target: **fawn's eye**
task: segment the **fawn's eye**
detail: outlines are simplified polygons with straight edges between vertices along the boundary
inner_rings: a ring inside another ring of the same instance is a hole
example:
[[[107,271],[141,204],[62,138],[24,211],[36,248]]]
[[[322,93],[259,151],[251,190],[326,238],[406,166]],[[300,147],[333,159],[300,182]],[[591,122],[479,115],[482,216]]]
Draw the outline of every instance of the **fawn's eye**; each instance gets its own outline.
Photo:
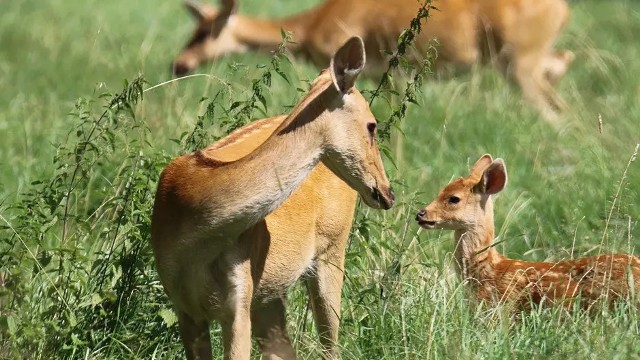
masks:
[[[450,196],[448,199],[448,203],[452,204],[456,204],[460,202],[460,198],[456,196]]]

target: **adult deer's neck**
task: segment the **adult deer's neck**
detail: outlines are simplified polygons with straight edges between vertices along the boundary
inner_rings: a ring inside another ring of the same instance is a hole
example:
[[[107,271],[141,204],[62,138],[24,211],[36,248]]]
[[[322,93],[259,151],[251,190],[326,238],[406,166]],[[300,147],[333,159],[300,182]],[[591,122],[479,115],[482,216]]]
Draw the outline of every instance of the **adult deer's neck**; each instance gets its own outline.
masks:
[[[474,224],[463,230],[457,230],[454,232],[455,246],[455,257],[457,265],[457,269],[463,278],[472,278],[480,282],[491,279],[493,276],[494,265],[505,258],[493,247],[495,229],[494,228],[492,199],[488,198],[483,209],[481,209],[477,215],[479,219]]]
[[[234,27],[234,33],[239,40],[251,47],[257,48],[265,51],[269,51],[273,50],[282,43],[282,30],[293,33],[293,40],[296,44],[289,44],[287,48],[294,50],[302,44],[306,40],[308,28],[315,19],[317,14],[316,8],[310,11],[290,17],[278,19],[266,19],[237,15],[236,16]]]
[[[321,94],[308,95],[309,100],[296,108],[292,113],[265,142],[248,155],[235,161],[219,164],[212,164],[206,187],[203,191],[210,194],[207,202],[212,221],[227,226],[231,229],[235,227],[242,230],[254,224],[282,204],[305,179],[319,162],[324,152],[326,139],[324,135],[331,115],[322,103],[327,92],[333,90],[325,86]]]

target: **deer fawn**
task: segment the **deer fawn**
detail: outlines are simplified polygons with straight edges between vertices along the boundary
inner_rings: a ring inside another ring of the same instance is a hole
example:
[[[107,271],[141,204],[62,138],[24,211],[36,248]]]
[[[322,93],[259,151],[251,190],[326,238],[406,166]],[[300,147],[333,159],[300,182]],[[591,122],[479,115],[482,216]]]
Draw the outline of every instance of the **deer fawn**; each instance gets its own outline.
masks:
[[[493,303],[504,302],[520,310],[527,309],[533,304],[557,303],[570,308],[576,298],[580,298],[582,307],[587,308],[597,302],[611,303],[615,300],[631,297],[640,290],[640,258],[626,254],[609,254],[555,262],[533,262],[510,259],[499,253],[493,245],[494,237],[493,205],[491,196],[501,191],[507,183],[506,167],[502,159],[493,160],[487,153],[475,163],[468,177],[455,180],[446,186],[433,201],[418,213],[416,219],[422,228],[454,230],[455,248],[455,257],[458,272],[467,279],[478,299]]]
[[[317,209],[350,219],[355,195],[330,176],[329,171],[359,193],[365,203],[371,207],[389,209],[395,201],[375,142],[376,122],[365,99],[353,85],[365,64],[364,44],[360,38],[355,37],[348,40],[334,55],[328,71],[323,71],[313,83],[309,92],[294,108],[291,114],[281,119],[263,120],[263,125],[278,122],[276,127],[263,136],[264,141],[253,145],[240,142],[251,137],[251,129],[238,132],[205,149],[179,157],[166,166],[160,177],[152,217],[152,244],[161,281],[178,315],[182,339],[189,359],[208,359],[212,357],[208,323],[214,320],[221,322],[225,359],[248,359],[250,355],[252,323],[265,353],[272,358],[293,358],[294,354],[286,336],[282,298],[287,287],[312,265],[314,255],[318,255],[317,264],[332,253],[343,251],[340,244],[331,244],[331,238],[344,238],[345,224],[317,213]],[[323,318],[319,325],[325,344],[333,340],[337,321],[333,306],[339,305],[339,294],[327,292],[340,290],[334,285],[341,282],[341,273],[327,269],[327,265],[317,269],[316,280],[311,281],[313,303],[317,317]],[[299,190],[314,194],[308,199],[297,197],[265,222],[265,217],[280,206],[311,175],[309,183]],[[333,196],[347,203],[342,205],[322,201]],[[320,238],[312,240],[313,232],[322,231]],[[313,254],[319,246],[325,253]],[[327,178],[330,183],[317,184]]]
[[[414,60],[426,54],[429,39],[438,39],[438,63],[469,65],[476,63],[484,56],[495,56],[498,66],[521,87],[524,96],[546,119],[555,120],[564,104],[551,85],[564,75],[573,60],[573,54],[568,51],[555,51],[551,46],[569,17],[569,8],[564,0],[442,0],[434,3],[439,11],[431,11],[426,24],[415,43],[417,51],[409,56]],[[320,67],[326,66],[331,56],[340,45],[351,36],[361,36],[364,40],[367,52],[380,71],[385,61],[385,50],[395,50],[398,37],[416,15],[421,4],[415,0],[353,0],[347,1],[329,0],[303,13],[287,18],[274,20],[254,18],[236,13],[237,4],[235,0],[223,0],[220,9],[188,1],[184,4],[197,21],[196,29],[191,39],[171,66],[176,76],[183,76],[201,64],[231,53],[240,53],[253,50],[272,51],[282,42],[281,29],[292,32],[295,43],[289,44],[289,50],[295,55],[307,58]]]

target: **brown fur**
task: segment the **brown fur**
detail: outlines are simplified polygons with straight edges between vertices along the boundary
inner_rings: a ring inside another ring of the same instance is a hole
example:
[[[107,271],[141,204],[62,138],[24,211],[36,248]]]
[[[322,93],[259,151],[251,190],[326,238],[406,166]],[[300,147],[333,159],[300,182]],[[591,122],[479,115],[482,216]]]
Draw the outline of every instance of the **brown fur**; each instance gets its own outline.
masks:
[[[307,96],[295,107],[290,115],[261,120],[200,151],[176,158],[161,172],[152,219],[152,243],[159,275],[179,317],[181,333],[188,359],[210,359],[212,355],[208,326],[210,321],[218,321],[222,324],[225,359],[249,359],[252,329],[264,353],[269,358],[295,358],[286,331],[283,297],[287,288],[308,270],[315,270],[309,281],[310,293],[322,341],[330,355],[334,355],[333,343],[336,339],[345,244],[354,210],[355,189],[369,206],[390,209],[394,200],[371,129],[375,121],[366,101],[353,85],[358,74],[364,66],[364,48],[361,39],[352,38],[336,53],[329,71],[321,73]]]
[[[572,52],[552,50],[553,43],[570,16],[566,0],[441,0],[433,3],[439,10],[433,10],[416,42],[417,53],[411,54],[411,58],[419,58],[425,54],[429,40],[438,39],[438,64],[472,65],[485,57],[493,58],[502,70],[520,86],[524,95],[547,119],[554,120],[564,104],[551,85],[564,75],[573,59]],[[271,51],[281,43],[281,29],[292,31],[295,43],[288,48],[295,54],[307,58],[323,68],[335,50],[350,36],[359,36],[364,39],[366,50],[379,73],[386,61],[384,50],[395,50],[398,36],[416,15],[420,4],[414,0],[328,0],[305,12],[288,18],[272,20],[254,18],[235,13],[236,1],[229,1],[220,9],[189,2],[185,3],[198,22],[195,33],[185,49],[179,54],[173,65],[175,75],[182,75],[193,70],[200,64],[227,54],[254,50]]]
[[[469,176],[454,181],[443,189],[435,200],[418,213],[416,219],[422,227],[429,229],[449,229],[455,231],[456,248],[455,255],[459,271],[469,282],[477,298],[492,303],[506,303],[518,310],[528,309],[533,304],[559,303],[569,308],[575,299],[580,298],[582,306],[587,308],[596,303],[611,303],[616,300],[628,298],[640,291],[640,258],[626,254],[612,254],[593,256],[557,262],[535,262],[510,259],[499,253],[493,245],[494,237],[493,209],[491,196],[504,188],[507,180],[506,167],[501,159],[493,160],[490,155],[483,155],[474,166]]]

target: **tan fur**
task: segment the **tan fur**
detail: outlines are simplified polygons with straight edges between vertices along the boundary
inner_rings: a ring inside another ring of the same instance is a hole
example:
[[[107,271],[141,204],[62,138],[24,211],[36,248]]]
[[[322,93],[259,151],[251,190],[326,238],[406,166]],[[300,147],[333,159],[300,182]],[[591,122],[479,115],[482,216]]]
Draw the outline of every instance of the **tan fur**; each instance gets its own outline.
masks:
[[[491,196],[504,188],[507,180],[506,167],[501,159],[494,160],[487,154],[480,158],[467,178],[461,178],[452,182],[443,189],[435,200],[418,213],[416,219],[422,227],[429,229],[454,229],[456,246],[455,255],[458,270],[469,282],[478,299],[496,303],[506,303],[518,310],[528,309],[532,304],[543,304],[558,303],[571,308],[575,299],[580,298],[582,307],[587,308],[596,303],[612,304],[614,300],[633,298],[640,290],[640,258],[626,254],[608,254],[555,262],[534,262],[510,259],[499,253],[493,245],[494,239],[493,209]]]
[[[266,358],[292,358],[294,353],[286,330],[285,301],[286,290],[304,274],[306,279],[312,302],[312,311],[328,358],[338,355],[335,346],[337,340],[344,265],[344,254],[353,219],[357,193],[320,163],[296,191],[278,208],[257,225],[252,235],[251,263],[262,268],[262,274],[254,292],[252,313],[254,333]],[[268,138],[287,116],[281,116],[254,121],[205,149],[207,156],[220,161],[231,161],[247,155]]]
[[[390,208],[394,200],[375,142],[375,121],[364,98],[352,85],[364,65],[364,48],[361,39],[351,38],[335,55],[330,71],[321,73],[304,99],[295,107],[290,115],[261,120],[200,151],[179,157],[171,162],[161,174],[152,217],[152,243],[160,278],[178,314],[182,338],[189,359],[208,359],[212,356],[208,328],[209,321],[218,321],[222,324],[225,359],[249,359],[252,328],[265,355],[271,358],[294,358],[294,354],[286,332],[283,298],[287,288],[308,270],[315,270],[308,283],[319,329],[329,354],[333,354],[332,343],[336,340],[344,248],[355,206],[355,193],[349,186],[359,192],[366,204],[378,208]]]
[[[416,43],[417,53],[411,54],[411,58],[418,58],[425,54],[429,40],[438,39],[438,64],[470,65],[478,62],[483,56],[496,59],[500,68],[521,87],[524,97],[535,105],[544,117],[554,121],[564,104],[551,85],[564,75],[573,60],[572,52],[553,50],[552,45],[570,15],[566,0],[440,0],[433,3],[440,10],[433,10]],[[292,32],[296,43],[288,48],[296,55],[309,58],[319,66],[324,67],[335,50],[350,36],[359,36],[364,39],[367,52],[379,71],[385,69],[386,57],[384,50],[395,51],[398,36],[416,15],[420,4],[415,0],[328,0],[305,12],[288,18],[272,20],[255,18],[235,13],[235,1],[229,1],[219,10],[208,5],[201,5],[190,2],[185,3],[199,22],[193,38],[178,56],[173,65],[175,75],[182,75],[193,70],[200,64],[230,53],[238,53],[252,50],[271,51],[281,43],[281,29]]]

